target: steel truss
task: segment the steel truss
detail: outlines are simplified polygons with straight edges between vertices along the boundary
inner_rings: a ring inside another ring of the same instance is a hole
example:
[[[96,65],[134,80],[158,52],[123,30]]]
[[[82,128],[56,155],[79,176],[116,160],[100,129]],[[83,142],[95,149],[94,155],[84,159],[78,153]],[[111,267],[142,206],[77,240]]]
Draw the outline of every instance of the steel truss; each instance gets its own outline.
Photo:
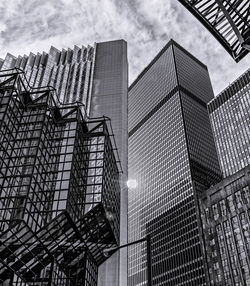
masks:
[[[84,109],[79,103],[66,105],[61,105],[58,100],[54,89],[49,87],[30,88],[22,71],[15,69],[0,72],[0,225],[0,283],[7,285],[97,285],[97,268],[106,258],[103,254],[104,248],[117,246],[119,241],[119,206],[120,197],[119,172],[112,142],[112,136],[107,118],[87,119]]]
[[[177,0],[180,2],[205,26],[222,45],[233,58],[237,63],[250,52],[250,4],[249,0]]]

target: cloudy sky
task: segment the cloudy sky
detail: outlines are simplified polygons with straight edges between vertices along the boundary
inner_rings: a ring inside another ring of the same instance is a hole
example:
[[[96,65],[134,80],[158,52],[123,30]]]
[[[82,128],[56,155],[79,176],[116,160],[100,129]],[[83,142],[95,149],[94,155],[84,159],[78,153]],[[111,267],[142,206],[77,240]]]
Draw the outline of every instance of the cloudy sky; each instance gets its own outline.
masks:
[[[17,55],[29,54],[30,51],[35,52],[48,51],[51,45],[59,49],[90,44],[91,46],[95,42],[99,42],[124,38],[128,43],[128,56],[130,68],[129,80],[130,84],[166,43],[172,38],[197,57],[208,66],[215,94],[219,92],[249,68],[250,55],[246,56],[240,63],[236,64],[233,60],[221,46],[197,20],[176,0],[42,0],[38,1],[30,0],[10,0],[6,1],[0,0],[0,58],[5,58],[7,52]]]

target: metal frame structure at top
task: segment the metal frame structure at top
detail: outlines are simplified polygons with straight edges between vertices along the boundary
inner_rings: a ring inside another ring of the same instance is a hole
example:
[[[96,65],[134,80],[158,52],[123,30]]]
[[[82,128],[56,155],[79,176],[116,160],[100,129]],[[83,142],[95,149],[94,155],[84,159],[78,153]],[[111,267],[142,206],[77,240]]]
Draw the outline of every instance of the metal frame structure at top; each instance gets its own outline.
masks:
[[[177,0],[185,7],[204,25],[221,44],[233,58],[237,63],[250,52],[250,0]]]

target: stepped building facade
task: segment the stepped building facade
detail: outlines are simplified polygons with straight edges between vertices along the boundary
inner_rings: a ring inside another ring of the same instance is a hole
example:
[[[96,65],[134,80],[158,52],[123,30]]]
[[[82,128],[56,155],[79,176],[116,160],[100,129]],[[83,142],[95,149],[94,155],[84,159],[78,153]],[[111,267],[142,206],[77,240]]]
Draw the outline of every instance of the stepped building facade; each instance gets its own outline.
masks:
[[[0,234],[1,248],[0,263],[1,261],[0,280],[5,285],[82,285],[83,281],[89,285],[118,285],[120,280],[126,286],[126,252],[114,254],[107,262],[102,253],[103,249],[126,242],[127,234],[127,190],[126,186],[127,170],[127,49],[125,40],[108,42],[98,43],[93,47],[68,49],[60,51],[51,46],[49,53],[15,57],[9,54],[0,62],[1,122],[1,188],[0,207],[1,227]]]

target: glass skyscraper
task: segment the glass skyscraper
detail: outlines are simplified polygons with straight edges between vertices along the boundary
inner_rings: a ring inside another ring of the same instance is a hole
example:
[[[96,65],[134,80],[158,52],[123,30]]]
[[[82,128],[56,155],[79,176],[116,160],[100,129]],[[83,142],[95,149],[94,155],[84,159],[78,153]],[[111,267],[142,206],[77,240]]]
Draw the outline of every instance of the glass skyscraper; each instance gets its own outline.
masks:
[[[212,127],[221,167],[224,177],[231,175],[250,164],[250,70],[248,70],[211,101],[209,102],[208,107],[209,115]]]
[[[206,285],[208,279],[206,257],[203,252],[204,247],[203,243],[199,210],[197,202],[197,192],[202,191],[219,181],[221,177],[220,170],[207,111],[206,104],[214,97],[208,73],[206,66],[172,40],[171,40],[142,72],[132,84],[129,89],[129,181],[133,182],[133,187],[129,188],[128,199],[128,226],[129,242],[144,237],[149,233],[152,237],[153,285]],[[146,252],[145,245],[137,245],[129,248],[128,275],[128,285],[146,285]]]
[[[122,40],[109,42],[97,43],[95,50],[95,56],[93,76],[90,109],[90,117],[107,116],[111,119],[113,131],[119,155],[116,159],[122,167],[122,174],[120,175],[121,193],[121,223],[120,244],[125,244],[127,241],[127,186],[128,160],[128,102],[127,98],[128,88],[128,74],[127,51],[127,46],[126,42]],[[127,251],[124,249],[120,251],[120,258],[118,253],[114,254],[114,258],[106,261],[107,266],[103,265],[104,270],[99,269],[99,286],[106,286],[115,285],[127,286]],[[118,278],[117,270],[119,269],[120,274]],[[120,264],[118,260],[120,259]]]
[[[107,121],[112,120],[112,131],[114,134],[116,145],[112,147],[115,151],[115,160],[121,168],[122,172],[119,177],[121,188],[121,228],[120,243],[126,243],[127,239],[127,189],[126,185],[127,177],[127,82],[128,78],[127,49],[127,43],[123,40],[119,40],[110,42],[96,43],[93,48],[92,46],[78,48],[76,45],[73,50],[69,49],[60,51],[51,46],[49,53],[36,54],[30,53],[29,56],[23,56],[15,57],[8,53],[5,60],[1,60],[0,65],[1,70],[17,68],[23,70],[25,74],[26,85],[38,89],[42,86],[49,86],[57,91],[56,103],[59,106],[70,103],[83,105],[82,110],[84,118],[105,116],[102,118]],[[98,285],[118,285],[119,281],[125,285],[127,277],[126,268],[127,263],[126,258],[126,251],[114,254],[99,271],[99,278]]]

